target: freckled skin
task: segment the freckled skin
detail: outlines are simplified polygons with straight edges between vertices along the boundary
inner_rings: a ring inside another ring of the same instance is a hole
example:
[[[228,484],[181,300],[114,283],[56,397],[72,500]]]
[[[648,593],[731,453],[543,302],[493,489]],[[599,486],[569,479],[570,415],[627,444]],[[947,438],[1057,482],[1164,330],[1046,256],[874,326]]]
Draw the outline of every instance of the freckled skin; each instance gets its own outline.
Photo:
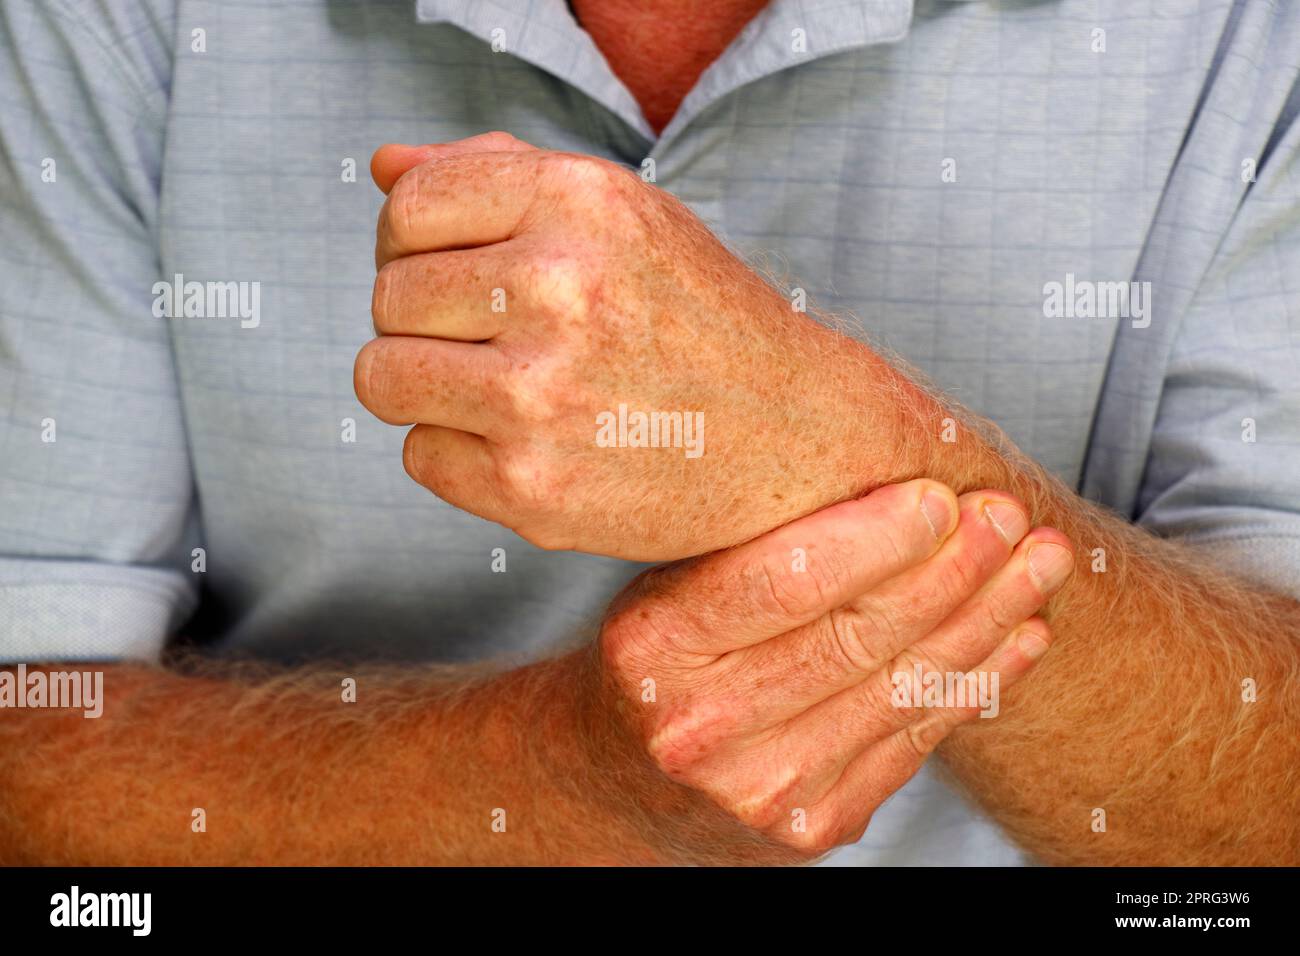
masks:
[[[956,525],[939,523],[952,536],[942,543],[914,508],[916,495],[934,485],[922,480],[884,488],[862,499],[829,508],[734,549],[660,567],[639,578],[612,606],[598,643],[610,681],[607,710],[626,722],[628,733],[664,776],[710,798],[731,817],[766,836],[791,861],[804,861],[862,834],[877,804],[912,772],[942,735],[917,708],[900,709],[890,704],[889,676],[901,667],[895,651],[910,633],[935,635],[950,624],[951,645],[945,637],[916,649],[918,659],[972,660],[990,652],[1005,678],[1013,682],[1033,665],[1011,645],[1001,646],[1000,626],[982,618],[983,637],[971,642],[978,598],[954,612],[989,572],[1006,610],[1029,615],[1043,596],[1024,591],[1020,558],[1042,528],[1013,546],[982,518],[985,492],[957,499]],[[805,619],[812,603],[834,608],[819,624],[757,641],[746,628],[719,627],[734,606]],[[839,594],[859,586],[864,573],[885,583],[841,608]],[[808,573],[795,573],[788,559],[792,542],[808,542]],[[657,704],[649,707],[637,705],[644,675],[655,675]],[[977,708],[948,709],[949,726],[977,719]],[[799,808],[808,828],[791,828],[792,808]],[[912,565],[906,571],[864,566],[874,563]],[[1045,636],[1044,622],[1031,618],[1024,625]],[[842,683],[834,675],[846,668],[856,672]],[[737,603],[729,587],[746,592]]]
[[[596,158],[541,151],[500,132],[449,145],[381,148],[371,166],[388,197],[378,225],[375,325],[381,336],[358,355],[356,382],[359,399],[384,420],[418,422],[408,435],[403,461],[411,476],[454,505],[507,526],[535,544],[653,561],[712,553],[663,565],[638,579],[612,604],[598,641],[599,663],[578,678],[599,714],[615,722],[612,749],[592,754],[598,765],[651,765],[656,784],[637,801],[666,820],[698,820],[678,797],[701,797],[774,846],[753,850],[768,859],[804,859],[860,835],[880,799],[896,788],[969,708],[906,726],[884,692],[899,638],[934,640],[921,655],[949,657],[937,644],[960,643],[963,672],[989,654],[1006,679],[1033,666],[1007,632],[1016,620],[1048,640],[1045,624],[1031,617],[1046,596],[1029,577],[1025,556],[1036,541],[1067,543],[1051,529],[1037,529],[1012,549],[982,516],[987,491],[961,496],[959,528],[935,555],[941,522],[919,506],[926,480],[901,483],[920,442],[898,440],[914,389],[870,349],[793,308],[788,298],[733,255],[682,203],[627,170]],[[705,454],[689,460],[681,448],[603,447],[596,442],[595,417],[622,404],[639,411],[701,412],[705,419]],[[737,630],[757,613],[764,626],[783,620],[757,643]],[[665,706],[645,709],[640,694],[650,675]],[[791,830],[789,806],[807,809],[808,830]],[[507,312],[488,310],[493,288],[506,289]],[[880,566],[922,563],[885,582]],[[823,623],[806,631],[811,601],[822,607]],[[809,560],[796,574],[789,559],[796,543]],[[660,787],[666,779],[685,786],[676,796]],[[393,408],[392,394],[408,395],[408,407]],[[510,202],[480,202],[487,191]]]
[[[886,367],[869,349],[793,308],[789,299],[732,254],[682,203],[629,171],[600,159],[538,150],[500,133],[493,151],[452,144],[439,160],[418,164],[390,184],[376,249],[384,290],[375,299],[375,328],[385,334],[358,357],[357,390],[362,403],[390,423],[418,423],[408,439],[407,465],[413,477],[452,504],[509,527],[539,546],[579,550],[637,560],[673,560],[731,546],[813,511],[905,477],[916,466],[887,439],[898,411],[887,388],[867,387]],[[616,415],[621,404],[631,412],[703,416],[703,454],[687,458],[684,437],[676,447],[607,447],[597,442],[599,415]],[[871,470],[860,466],[864,449],[891,448]],[[492,289],[505,289],[506,311],[491,312]]]
[[[335,669],[297,669],[252,681],[209,671],[114,664],[103,721],[56,709],[28,709],[0,719],[0,820],[0,862],[35,865],[322,864],[549,864],[802,862],[861,836],[876,806],[906,780],[949,730],[943,758],[972,795],[1042,862],[1095,865],[1293,865],[1297,862],[1298,604],[1224,573],[1208,559],[1101,513],[1002,444],[967,439],[928,460],[923,472],[958,488],[1012,488],[1025,497],[1017,534],[986,519],[991,491],[961,494],[959,523],[936,554],[905,546],[914,537],[933,548],[936,522],[917,520],[916,482],[888,487],[772,531],[752,543],[642,574],[615,602],[598,638],[599,656],[586,649],[483,680],[481,671],[381,670],[365,677],[367,706],[340,717]],[[510,315],[537,335],[491,351],[431,347],[509,339],[506,317],[483,312],[490,289],[521,293],[504,263],[569,249],[583,230],[523,249],[504,240],[531,230],[564,205],[553,195],[502,231],[509,196],[479,181],[460,181],[467,204],[433,211],[511,249],[509,254],[423,257],[424,275],[389,269],[376,278],[376,326],[404,301],[437,323],[392,334],[357,360],[357,391],[409,422],[468,393],[456,416],[488,419],[501,401],[516,398],[509,434],[546,445],[547,427],[616,386],[675,401],[729,382],[709,429],[722,425],[725,466],[702,475],[725,498],[750,463],[761,484],[809,451],[822,456],[847,437],[877,455],[930,442],[947,410],[916,402],[914,428],[843,435],[817,407],[835,389],[884,392],[898,404],[913,396],[856,354],[847,374],[819,389],[805,382],[835,378],[840,355],[790,353],[783,364],[757,347],[775,322],[731,262],[650,202],[621,209],[642,218],[640,243],[618,249],[599,202],[589,201],[583,263],[613,282],[590,289],[582,310],[512,303]],[[531,445],[490,457],[477,433],[453,431],[414,447],[409,466],[443,494],[483,487],[510,470],[538,478],[541,501],[573,525],[544,531],[554,543],[586,532],[569,500],[606,509],[632,499],[628,529],[651,535],[663,475],[652,466],[629,474],[592,460],[570,477]],[[617,69],[660,129],[711,54],[618,28],[620,11],[676,11],[661,36],[744,5],[723,0],[580,0]],[[983,722],[968,708],[945,708],[933,720],[890,706],[882,683],[901,646],[944,669],[967,672],[981,659],[1010,686],[1052,640],[1059,647],[997,721]],[[1029,615],[1044,597],[1027,565],[1039,543],[1069,544],[1064,534],[1039,527],[1010,548],[1032,517],[1059,525],[1085,547],[1103,547],[1117,573],[1075,574],[1051,626],[1032,616],[1008,636],[996,624]],[[466,152],[526,150],[510,137],[488,136],[468,144],[381,149],[371,167],[386,193],[408,168]],[[239,807],[237,826],[216,826],[200,840],[177,839],[177,805]],[[676,235],[695,271],[655,269],[654,240]],[[508,841],[487,831],[483,806],[514,808]],[[627,358],[630,343],[644,359],[622,376],[599,363],[604,352]],[[1091,808],[1105,806],[1112,826],[1102,838],[1087,832]],[[595,166],[570,168],[572,193],[601,179]],[[1235,684],[1245,673],[1264,691],[1243,709]],[[569,360],[545,350],[542,329],[578,349]],[[651,673],[666,707],[642,706],[639,690]],[[690,486],[669,484],[697,523],[701,514]],[[847,416],[881,414],[878,400],[840,409]],[[752,463],[736,457],[739,435],[758,448]],[[806,572],[790,574],[794,545],[808,554]],[[725,507],[702,517],[735,531]],[[427,250],[378,250],[380,263]],[[654,86],[657,61],[677,82]],[[785,414],[790,430],[763,429]]]

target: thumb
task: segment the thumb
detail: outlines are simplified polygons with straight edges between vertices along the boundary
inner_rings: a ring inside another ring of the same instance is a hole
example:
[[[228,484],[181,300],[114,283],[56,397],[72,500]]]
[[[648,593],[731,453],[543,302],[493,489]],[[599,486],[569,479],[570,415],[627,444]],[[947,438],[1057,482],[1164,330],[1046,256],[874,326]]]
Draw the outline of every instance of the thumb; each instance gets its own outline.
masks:
[[[673,623],[678,650],[716,656],[775,637],[814,620],[931,557],[957,526],[957,497],[947,486],[927,478],[882,487],[862,498],[830,506],[734,548],[650,571],[630,597],[647,599]]]
[[[375,151],[370,164],[371,175],[376,184],[385,194],[389,193],[396,181],[411,168],[430,161],[467,153],[535,150],[535,147],[504,132],[494,131],[447,143],[421,145],[385,144]]]

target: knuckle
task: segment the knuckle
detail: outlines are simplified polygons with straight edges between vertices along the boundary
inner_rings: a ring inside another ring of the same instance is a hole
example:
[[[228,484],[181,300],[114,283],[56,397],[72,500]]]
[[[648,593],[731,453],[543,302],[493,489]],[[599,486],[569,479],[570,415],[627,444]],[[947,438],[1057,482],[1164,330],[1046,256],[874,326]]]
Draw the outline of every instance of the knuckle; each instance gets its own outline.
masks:
[[[663,718],[652,722],[645,746],[646,753],[661,772],[679,782],[690,783],[693,770],[728,737],[729,723],[725,710],[716,702],[692,699],[675,705]]]
[[[409,431],[403,444],[403,466],[409,477],[421,485],[431,488],[436,484],[436,477],[433,472],[431,463],[425,456],[420,453],[420,440],[421,426],[416,426]]]
[[[984,582],[985,576],[976,555],[963,549],[950,559],[947,574],[943,576],[942,593],[945,605],[951,607],[960,603],[976,592]]]
[[[882,510],[879,540],[885,558],[902,567],[910,566],[930,552],[935,542],[933,536],[921,514],[916,490],[912,481],[904,484],[888,486],[873,492],[871,496]]]
[[[553,421],[560,415],[560,402],[558,398],[563,388],[556,375],[540,363],[532,363],[529,369],[513,368],[510,374],[499,379],[497,399],[508,415],[517,422],[537,426]]]
[[[395,314],[402,275],[402,260],[395,260],[385,264],[377,273],[372,293],[371,313],[376,331],[382,333],[390,326]]]
[[[391,400],[392,384],[392,377],[389,372],[390,357],[388,345],[381,339],[373,339],[360,349],[354,364],[354,390],[359,401],[370,411],[380,417],[381,406]]]
[[[874,642],[868,638],[869,631],[873,636],[879,629],[875,625],[870,612],[864,612],[854,608],[845,607],[832,610],[827,616],[833,648],[841,662],[849,672],[872,671],[878,664],[869,648]]]
[[[483,134],[478,138],[481,144],[491,149],[503,149],[510,148],[521,143],[516,137],[506,131],[494,130]]]
[[[527,524],[517,529],[517,533],[532,545],[544,551],[566,551],[573,550],[573,541],[571,536],[562,528],[547,522],[536,524]]]
[[[358,352],[354,361],[353,378],[354,393],[363,406],[369,408],[374,371],[373,367],[375,359],[374,339],[364,345]]]
[[[1052,637],[1050,625],[1042,617],[1036,616],[1032,616],[1013,629],[1018,632],[1022,631],[1035,634],[1046,643],[1050,644]]]
[[[809,547],[805,570],[799,575],[810,577],[809,585],[817,596],[818,604],[823,606],[837,595],[843,593],[845,586],[852,576],[848,564],[848,557],[842,547],[817,548]]]
[[[824,597],[822,585],[817,576],[807,573],[797,573],[787,569],[784,563],[766,557],[756,565],[754,572],[754,589],[759,609],[767,615],[797,619],[805,617],[820,607]]]
[[[896,687],[895,677],[905,681],[912,691],[910,696],[914,700],[918,699],[921,688],[913,686],[918,672],[923,680],[926,675],[939,672],[925,655],[908,647],[897,654],[879,671],[884,700],[892,704]],[[915,714],[920,714],[921,710],[914,710]]]
[[[504,449],[497,459],[497,472],[500,486],[512,505],[529,511],[542,497],[540,490],[543,479],[543,471],[541,463],[535,455],[527,449]]]
[[[401,176],[391,189],[382,211],[380,221],[382,235],[386,237],[390,246],[398,250],[410,248],[416,237],[416,226],[427,188],[427,166],[417,166]]]
[[[911,758],[918,761],[927,758],[946,735],[946,726],[938,719],[925,719],[909,723],[900,733],[900,741]]]
[[[413,410],[419,402],[422,378],[417,374],[418,368],[401,341],[381,336],[368,342],[360,351],[354,364],[354,389],[360,402],[378,419],[390,425],[411,425],[415,420],[416,414]]]
[[[600,222],[607,234],[622,236],[642,236],[650,229],[657,207],[646,202],[647,188],[636,174],[617,164],[589,155],[557,153],[548,155],[546,172],[562,200],[582,208],[594,207],[600,209]]]
[[[802,830],[791,830],[785,842],[802,857],[807,861],[815,860],[839,846],[849,842],[847,829],[838,819],[834,813],[824,808],[815,808],[807,812],[806,824]]]
[[[988,631],[1000,637],[1008,633],[1024,616],[1016,610],[1014,598],[994,588],[979,599],[981,631]]]
[[[794,809],[792,797],[800,781],[800,773],[789,765],[765,771],[760,784],[741,797],[732,799],[726,806],[728,813],[744,825],[756,830],[767,830],[787,824]]]
[[[825,810],[815,813],[806,831],[806,839],[802,851],[814,858],[819,857],[847,842],[845,828],[833,814]]]
[[[895,654],[895,649],[905,646],[903,621],[896,619],[894,612],[870,602],[860,602],[831,613],[833,625],[841,626],[843,630],[835,635],[837,640],[845,645],[845,650],[855,652],[849,662],[860,672],[869,672],[881,667],[884,662],[884,654]],[[840,621],[833,620],[838,615]]]
[[[562,501],[563,489],[546,456],[526,446],[500,448],[496,458],[496,481],[500,496],[512,514],[524,519],[554,513]],[[559,550],[556,534],[544,527],[525,527],[515,529],[533,544],[546,550]]]
[[[533,304],[548,316],[566,324],[586,321],[593,315],[596,298],[596,287],[599,270],[573,253],[548,252],[535,255],[526,267],[527,278]]]
[[[566,184],[574,186],[584,186],[602,189],[623,185],[624,173],[617,165],[600,158],[584,154],[555,152],[549,155],[546,160],[553,168],[553,173]]]
[[[865,818],[861,818],[857,820],[852,824],[845,827],[844,836],[841,842],[844,845],[849,845],[857,843],[862,840],[870,826],[871,818],[872,814],[867,814]]]

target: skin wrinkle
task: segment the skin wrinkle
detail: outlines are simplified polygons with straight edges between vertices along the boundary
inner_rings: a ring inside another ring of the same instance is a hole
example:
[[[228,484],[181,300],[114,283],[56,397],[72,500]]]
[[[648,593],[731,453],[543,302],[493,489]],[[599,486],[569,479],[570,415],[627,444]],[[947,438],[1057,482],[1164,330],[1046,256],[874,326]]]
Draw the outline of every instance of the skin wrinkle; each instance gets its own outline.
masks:
[[[0,788],[0,860],[161,862],[182,859],[295,862],[792,862],[687,788],[665,786],[614,717],[631,721],[626,696],[603,684],[595,649],[557,659],[477,677],[459,668],[357,669],[363,704],[339,705],[338,671],[322,666],[255,677],[229,677],[221,664],[176,675],[128,665],[111,668],[110,706],[123,714],[96,722],[49,712],[0,721],[0,779],[16,781]],[[1035,521],[1048,521],[1080,543],[1080,561],[1094,545],[1107,547],[1111,577],[1096,582],[1085,567],[1046,612],[1063,636],[1043,667],[1004,700],[1004,717],[958,731],[940,750],[959,781],[1029,849],[1048,862],[1207,863],[1295,862],[1297,734],[1296,603],[1215,571],[1203,554],[1152,537],[1084,502],[1020,454],[996,427],[949,406],[939,393],[811,328],[808,358],[788,368],[786,390],[766,387],[748,396],[745,414],[806,427],[819,421],[808,407],[838,394],[875,395],[858,408],[891,421],[874,442],[838,432],[792,452],[779,434],[767,449],[721,447],[745,474],[775,455],[787,470],[808,471],[847,438],[862,456],[898,449],[892,462],[860,461],[807,493],[809,508],[914,474],[934,474],[958,489],[1007,488],[1025,500]],[[777,339],[746,341],[759,323],[791,322],[787,304],[760,310],[727,341],[752,345],[735,374],[754,378],[778,353]],[[601,505],[651,504],[648,458],[594,493]],[[738,488],[707,490],[720,521],[760,508],[766,485],[756,480]],[[529,823],[497,841],[479,836],[494,805]],[[179,796],[215,811],[209,834],[192,840]],[[705,302],[716,287],[758,280],[716,268],[691,288]],[[1261,702],[1245,707],[1235,700],[1243,674],[1260,680]],[[963,424],[955,447],[933,440],[946,414]],[[1106,835],[1087,831],[1091,806],[1106,807],[1112,827]],[[690,519],[659,512],[662,529],[682,529]],[[618,532],[641,533],[615,510]],[[681,235],[704,241],[689,217]],[[703,586],[694,601],[704,605],[718,595]],[[683,342],[670,361],[699,346]]]

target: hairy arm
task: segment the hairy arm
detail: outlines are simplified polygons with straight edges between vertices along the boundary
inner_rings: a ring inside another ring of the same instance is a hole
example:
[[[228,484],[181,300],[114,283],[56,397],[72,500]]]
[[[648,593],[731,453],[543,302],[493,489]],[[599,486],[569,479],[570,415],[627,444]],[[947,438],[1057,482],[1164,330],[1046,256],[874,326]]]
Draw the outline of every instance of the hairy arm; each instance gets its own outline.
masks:
[[[1300,755],[1300,710],[1294,685],[1300,658],[1300,614],[1294,601],[1229,576],[1190,549],[1156,538],[1089,504],[1024,457],[997,429],[923,389],[917,378],[854,339],[806,317],[734,257],[677,201],[602,161],[533,149],[506,136],[424,148],[386,147],[375,155],[376,180],[390,195],[380,217],[375,305],[377,337],[358,356],[355,381],[362,403],[390,424],[418,423],[408,435],[403,462],[412,477],[458,507],[506,525],[538,545],[648,560],[674,559],[732,546],[826,506],[908,478],[935,478],[961,494],[984,488],[1010,491],[1028,506],[1030,524],[1056,528],[1076,544],[1076,573],[1049,615],[1061,652],[1016,693],[1005,717],[962,732],[943,751],[959,778],[1030,850],[1055,863],[1253,863],[1300,859],[1297,787],[1290,786]],[[617,441],[594,440],[589,425],[621,407],[688,410],[709,422],[709,451],[697,457],[627,453]],[[489,315],[483,277],[504,274],[501,245],[527,234],[535,257],[516,279],[531,298],[506,321]],[[485,388],[428,396],[423,369],[435,361],[457,378],[477,374],[467,355],[492,368]],[[449,249],[455,287],[430,282],[425,256]],[[1094,574],[1086,558],[1104,547],[1108,571]],[[962,422],[956,443],[942,441],[946,419]],[[1256,702],[1241,699],[1247,677],[1260,689]],[[1097,809],[1106,812],[1106,833],[1091,830]],[[449,296],[457,309],[432,308]]]
[[[1008,697],[1002,717],[957,730],[939,750],[961,783],[1029,850],[1051,863],[1103,865],[1251,865],[1300,862],[1300,604],[1219,571],[1205,553],[1156,537],[1085,501],[1023,456],[995,426],[940,401],[899,372],[890,372],[884,390],[895,407],[892,447],[902,450],[901,470],[942,480],[959,492],[978,487],[1000,487],[1023,499],[1033,522],[1062,530],[1076,545],[1076,572],[1044,613],[1057,637],[1053,654]],[[940,442],[941,422],[949,416],[962,423],[956,443]],[[1092,571],[1092,551],[1105,548],[1106,572]],[[1243,701],[1243,680],[1253,679],[1258,700]],[[1105,810],[1106,832],[1093,830],[1096,809]]]
[[[726,820],[679,788],[667,788],[635,754],[621,752],[610,723],[588,696],[590,653],[578,653],[505,673],[476,674],[460,669],[349,670],[320,668],[254,672],[246,667],[189,674],[130,664],[106,668],[104,716],[86,720],[80,710],[0,710],[0,863],[66,865],[558,864],[674,861],[688,858],[671,848],[687,845],[669,829],[717,832],[720,840],[698,852],[726,853]],[[356,677],[356,703],[343,703],[341,680]],[[194,809],[204,809],[206,832],[193,831]],[[494,812],[504,810],[504,833],[493,830]]]

